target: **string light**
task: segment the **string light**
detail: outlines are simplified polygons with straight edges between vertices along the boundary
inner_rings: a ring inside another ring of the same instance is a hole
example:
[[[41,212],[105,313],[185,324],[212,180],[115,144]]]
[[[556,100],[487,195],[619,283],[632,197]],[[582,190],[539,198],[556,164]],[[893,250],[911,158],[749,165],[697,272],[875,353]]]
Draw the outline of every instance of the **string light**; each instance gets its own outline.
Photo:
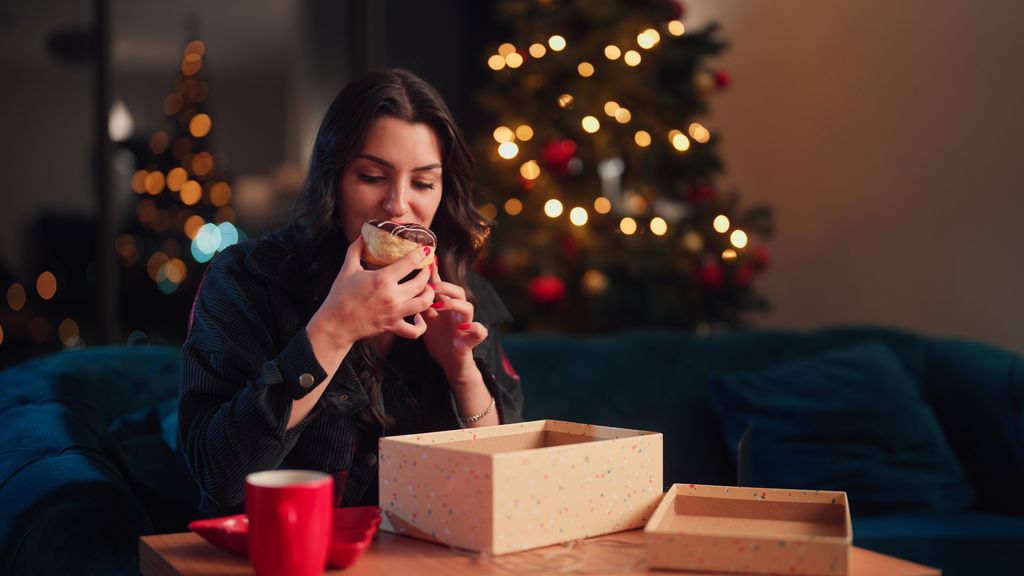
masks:
[[[193,205],[199,202],[202,192],[200,184],[194,180],[187,180],[181,187],[179,195],[182,202],[186,205]]]
[[[211,172],[214,166],[213,156],[208,152],[203,151],[195,155],[192,160],[192,172],[198,176],[203,176]]]
[[[545,202],[544,207],[544,211],[547,216],[551,218],[555,218],[561,215],[563,211],[563,205],[559,200],[555,199],[550,199]]]
[[[202,138],[209,134],[212,128],[212,120],[210,116],[204,113],[199,113],[192,117],[189,124],[189,130],[193,137],[198,138]]]
[[[713,221],[713,228],[718,232],[723,234],[729,230],[730,225],[730,221],[728,217],[723,214],[719,214]]]
[[[611,210],[611,203],[609,199],[602,196],[595,199],[594,204],[594,208],[597,213],[602,214],[608,214]]]
[[[226,182],[220,181],[213,184],[209,192],[210,200],[213,205],[218,207],[226,205],[230,202],[232,195],[232,191],[230,185]]]
[[[672,145],[679,151],[684,151],[688,150],[690,146],[690,142],[688,138],[681,133],[676,133],[672,138]]]
[[[514,142],[506,141],[499,145],[498,149],[498,153],[502,158],[507,159],[512,159],[518,154],[519,150],[518,146]]]
[[[748,238],[746,233],[743,230],[737,229],[731,233],[730,237],[730,241],[735,248],[740,249],[744,248],[748,242]]]
[[[569,218],[571,223],[577,226],[581,226],[585,225],[589,218],[587,211],[582,207],[575,207],[570,210]]]
[[[511,216],[515,216],[521,213],[523,209],[523,204],[519,199],[515,198],[509,198],[504,204],[504,208],[507,214]]]
[[[503,125],[496,128],[493,133],[493,137],[496,142],[500,144],[506,142],[513,141],[515,133],[508,127]]]
[[[650,221],[649,226],[651,230],[655,235],[662,236],[666,234],[668,229],[667,222],[663,218],[659,217],[655,217]]]
[[[49,300],[53,298],[57,290],[57,280],[53,273],[48,271],[45,271],[37,277],[36,284],[36,291],[43,300]]]
[[[515,129],[515,137],[522,141],[529,141],[533,137],[534,133],[533,129],[528,125],[521,125]]]
[[[20,311],[24,306],[26,302],[26,292],[23,286],[19,283],[14,283],[7,289],[7,301],[10,308],[14,311]]]
[[[571,94],[565,93],[558,97],[557,102],[560,108],[567,109],[571,109],[574,105],[574,98]]]
[[[499,71],[505,67],[506,63],[505,58],[497,54],[489,56],[487,63],[489,68],[495,71]]]
[[[152,153],[158,155],[164,153],[170,145],[170,139],[168,134],[166,131],[160,130],[153,134],[150,139],[149,146]]]
[[[166,185],[168,189],[175,192],[179,191],[181,187],[188,178],[188,174],[187,171],[180,167],[175,167],[169,171],[166,177]]]
[[[691,230],[684,235],[683,242],[684,247],[688,250],[695,253],[699,252],[703,249],[704,243],[702,237],[697,233]]]
[[[79,326],[72,318],[65,318],[60,324],[58,328],[58,336],[62,344],[68,347],[75,345],[79,340]]]
[[[650,145],[652,140],[650,135],[647,131],[643,130],[638,130],[635,134],[634,139],[637,145],[644,148]]]
[[[640,47],[646,49],[650,49],[660,41],[660,35],[655,29],[649,28],[640,33],[637,37],[637,42]]]
[[[629,217],[625,217],[621,219],[619,226],[621,232],[627,235],[631,235],[635,233],[637,229],[637,223],[633,218]]]
[[[548,44],[553,51],[558,52],[562,51],[566,47],[567,43],[563,37],[559,35],[552,35],[548,40]]]
[[[685,26],[681,21],[677,20],[673,20],[668,22],[667,28],[670,34],[676,36],[680,36],[684,34],[685,30]]]
[[[607,101],[604,106],[604,111],[606,115],[613,117],[617,111],[620,107],[618,103],[614,101]]]
[[[503,57],[506,57],[516,51],[516,49],[514,45],[510,43],[504,43],[499,46],[498,50],[498,54]]]
[[[162,172],[157,171],[147,173],[144,184],[145,191],[149,194],[156,195],[163,191],[165,183],[165,178]]]
[[[194,239],[199,230],[206,222],[200,215],[191,215],[186,221],[183,228],[186,235],[190,240]]]
[[[581,125],[584,131],[588,133],[593,133],[597,132],[600,128],[600,123],[598,119],[593,116],[589,115],[584,117],[581,121]]]
[[[594,66],[588,62],[584,61],[579,64],[577,68],[579,74],[583,77],[589,77],[593,75],[595,71]]]
[[[536,161],[530,160],[520,166],[520,173],[523,178],[527,180],[534,180],[540,176],[540,168]]]
[[[520,67],[524,62],[524,58],[518,52],[513,52],[505,57],[505,61],[507,66],[514,69]]]
[[[146,189],[145,183],[148,172],[145,170],[138,170],[133,175],[131,179],[131,187],[134,192],[140,194],[145,193]]]
[[[690,124],[688,131],[692,138],[699,143],[707,143],[710,137],[710,132],[700,123],[695,122]]]
[[[619,123],[623,124],[628,123],[631,119],[631,113],[627,108],[621,107],[615,112],[614,117]]]
[[[621,49],[614,45],[609,45],[605,47],[604,52],[606,58],[613,61],[617,59],[621,56]]]
[[[732,248],[728,248],[723,250],[721,258],[725,261],[733,261],[737,259],[738,255],[736,251]]]
[[[623,58],[625,63],[630,67],[634,67],[640,64],[642,60],[641,56],[638,51],[632,50],[628,50],[625,54]]]
[[[539,58],[543,57],[546,53],[546,49],[544,45],[539,43],[533,43],[529,48],[529,52],[531,56],[535,58]]]

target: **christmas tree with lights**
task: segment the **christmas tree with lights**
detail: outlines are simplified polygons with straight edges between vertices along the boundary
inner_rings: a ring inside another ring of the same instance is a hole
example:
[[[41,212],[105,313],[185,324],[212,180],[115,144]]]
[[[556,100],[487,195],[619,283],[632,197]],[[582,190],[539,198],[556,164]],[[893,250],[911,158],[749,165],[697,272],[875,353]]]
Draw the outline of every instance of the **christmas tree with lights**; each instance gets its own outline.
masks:
[[[206,110],[210,88],[204,77],[204,42],[193,39],[184,49],[174,88],[163,100],[163,110],[170,122],[170,129],[153,132],[146,142],[133,150],[139,168],[131,176],[131,187],[135,194],[134,209],[128,213],[115,247],[121,264],[122,320],[129,330],[145,332],[162,340],[179,340],[183,338],[189,310],[206,264],[218,252],[239,241],[244,235],[234,224],[236,216],[232,205],[232,189],[226,173],[226,159],[213,151],[210,137],[214,122]]]
[[[763,206],[741,208],[737,192],[718,189],[714,179],[723,166],[716,152],[717,135],[707,116],[710,97],[729,86],[730,76],[707,61],[725,48],[714,23],[696,31],[685,28],[682,4],[674,0],[589,1],[501,0],[496,5],[499,20],[510,28],[510,38],[485,56],[492,78],[477,94],[481,107],[493,116],[495,128],[473,142],[479,168],[478,180],[486,199],[480,210],[499,222],[480,270],[497,286],[522,329],[597,332],[641,326],[666,326],[700,331],[743,324],[746,312],[768,308],[754,289],[755,277],[767,266],[769,254],[763,242],[772,232],[771,210]]]

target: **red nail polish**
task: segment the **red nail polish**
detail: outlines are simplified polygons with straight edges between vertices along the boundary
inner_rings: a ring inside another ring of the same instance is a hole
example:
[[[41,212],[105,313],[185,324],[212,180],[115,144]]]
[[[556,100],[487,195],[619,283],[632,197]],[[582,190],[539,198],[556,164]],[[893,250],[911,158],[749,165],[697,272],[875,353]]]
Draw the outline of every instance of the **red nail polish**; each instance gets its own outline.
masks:
[[[439,301],[435,302],[430,306],[435,309],[440,309],[444,307],[444,302],[439,300]]]
[[[458,329],[463,330],[467,330],[471,328],[471,324],[469,323],[461,323],[457,325]]]
[[[429,255],[430,253],[431,248],[429,246],[425,246],[423,247],[424,253],[424,255]]]
[[[428,281],[427,285],[433,289],[434,288],[436,288],[436,286],[433,282],[429,281]]]

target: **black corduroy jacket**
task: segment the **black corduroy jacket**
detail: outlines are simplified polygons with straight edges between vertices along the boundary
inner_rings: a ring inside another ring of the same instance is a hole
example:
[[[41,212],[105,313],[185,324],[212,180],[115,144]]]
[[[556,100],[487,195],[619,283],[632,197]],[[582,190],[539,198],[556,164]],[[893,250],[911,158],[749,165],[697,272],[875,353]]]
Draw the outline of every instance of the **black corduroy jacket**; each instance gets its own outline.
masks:
[[[213,259],[204,277],[193,308],[188,336],[183,348],[179,403],[179,439],[188,467],[202,491],[201,511],[212,516],[242,512],[247,473],[283,468],[317,469],[335,475],[335,505],[360,505],[376,502],[378,436],[450,429],[462,427],[451,391],[441,369],[430,358],[420,340],[397,340],[389,359],[396,371],[384,381],[382,401],[388,414],[397,421],[386,430],[362,425],[358,415],[369,403],[350,353],[328,383],[304,328],[326,295],[313,276],[313,256],[305,252],[294,227],[288,226],[266,237],[232,246]],[[487,326],[490,336],[474,350],[474,357],[496,404],[501,423],[521,421],[522,389],[501,348],[496,326],[512,318],[491,286],[473,273],[469,282],[475,301],[475,320]],[[297,425],[286,431],[292,403],[319,385],[328,386],[312,411]],[[335,249],[327,251],[332,262],[324,268],[328,276],[340,270],[346,246],[339,233]],[[309,374],[315,385],[303,388],[299,380]]]

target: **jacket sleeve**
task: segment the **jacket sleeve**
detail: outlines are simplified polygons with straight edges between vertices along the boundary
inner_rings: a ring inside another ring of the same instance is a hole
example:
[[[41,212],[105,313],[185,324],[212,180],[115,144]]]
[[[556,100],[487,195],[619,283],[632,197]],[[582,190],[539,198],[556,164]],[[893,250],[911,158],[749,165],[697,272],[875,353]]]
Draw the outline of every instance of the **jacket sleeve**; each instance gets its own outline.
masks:
[[[499,325],[512,321],[511,315],[491,285],[473,273],[470,277],[470,286],[476,300],[477,320],[484,324],[488,331],[488,337],[473,350],[474,358],[488,388],[495,399],[501,424],[522,422],[523,394],[520,379],[508,360],[501,345]]]
[[[242,266],[244,255],[236,245],[215,258],[203,279],[194,307],[190,332],[183,349],[181,379],[179,387],[179,440],[189,469],[205,495],[221,507],[230,508],[243,502],[245,476],[252,472],[278,468],[295,444],[304,428],[318,414],[319,406],[298,425],[286,431],[292,401],[302,397],[326,378],[326,373],[317,361],[305,330],[301,328],[283,347],[275,346],[268,323],[274,311],[266,287]]]

